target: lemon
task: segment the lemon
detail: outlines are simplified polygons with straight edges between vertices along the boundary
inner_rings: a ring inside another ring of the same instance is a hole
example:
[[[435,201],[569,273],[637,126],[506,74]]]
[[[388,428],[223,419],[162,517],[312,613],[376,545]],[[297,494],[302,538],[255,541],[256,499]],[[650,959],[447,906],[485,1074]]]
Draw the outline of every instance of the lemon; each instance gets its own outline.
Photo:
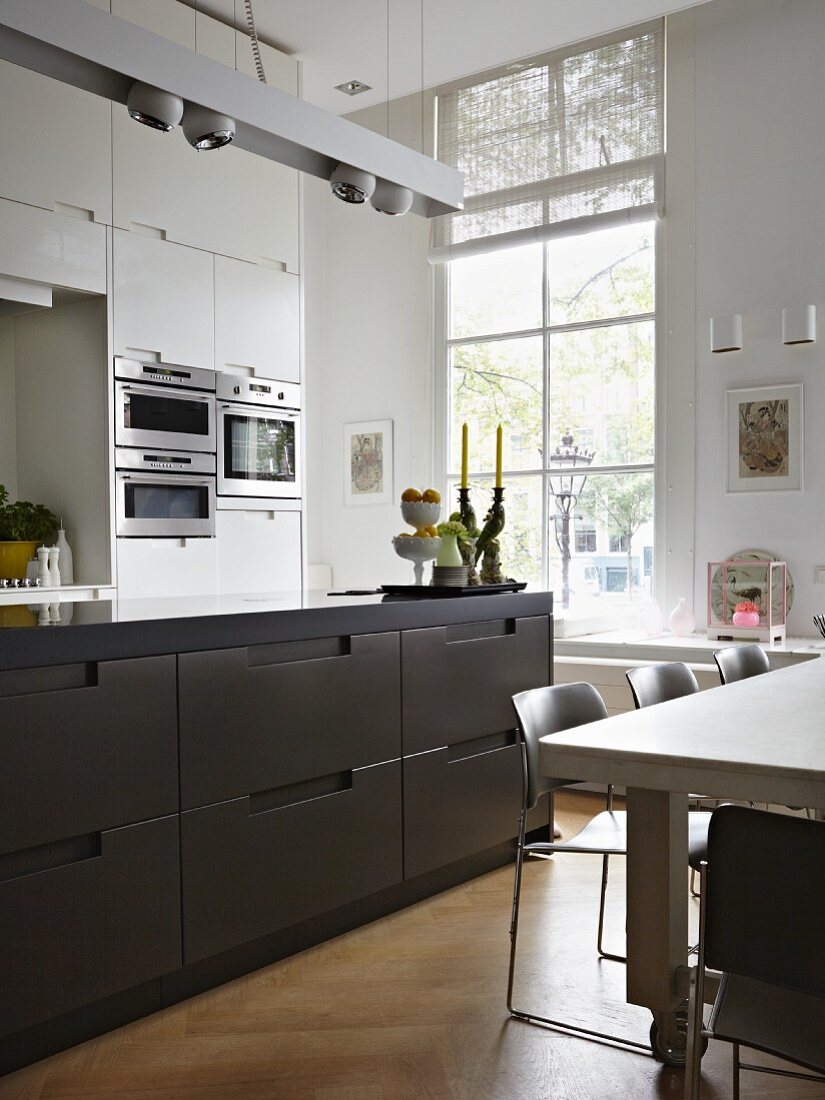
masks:
[[[425,503],[441,503],[441,496],[439,492],[434,489],[426,489],[421,498]]]
[[[430,537],[438,537],[437,527],[433,525],[434,526],[429,526],[423,529],[429,534]]]
[[[417,503],[422,501],[422,495],[416,488],[407,488],[402,494],[401,498],[402,502],[412,502]]]
[[[430,538],[432,537],[425,528],[417,529],[412,537],[425,538]]]

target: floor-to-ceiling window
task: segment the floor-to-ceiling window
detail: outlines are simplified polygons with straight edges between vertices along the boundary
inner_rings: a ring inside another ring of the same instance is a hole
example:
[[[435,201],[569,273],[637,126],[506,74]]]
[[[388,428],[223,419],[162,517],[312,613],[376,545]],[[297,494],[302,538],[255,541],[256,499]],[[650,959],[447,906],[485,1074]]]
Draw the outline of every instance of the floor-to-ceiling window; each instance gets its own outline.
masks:
[[[506,526],[501,539],[506,574],[555,588],[557,601],[581,612],[621,609],[652,590],[654,492],[656,217],[661,211],[663,104],[662,27],[652,25],[523,63],[441,91],[438,101],[439,156],[466,172],[466,211],[439,221],[434,237],[432,259],[445,264],[445,466],[451,493],[460,472],[461,425],[469,424],[470,480],[479,519],[486,509],[493,481],[496,425],[503,424]]]

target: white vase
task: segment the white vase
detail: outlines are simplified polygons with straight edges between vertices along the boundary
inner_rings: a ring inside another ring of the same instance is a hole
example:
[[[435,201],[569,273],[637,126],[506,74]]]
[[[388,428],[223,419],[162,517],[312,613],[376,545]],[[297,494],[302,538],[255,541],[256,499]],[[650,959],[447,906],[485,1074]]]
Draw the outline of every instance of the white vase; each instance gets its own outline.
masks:
[[[64,585],[70,585],[74,583],[73,570],[73,554],[71,548],[66,539],[66,533],[61,524],[57,534],[56,545],[60,551],[59,557],[61,581]]]
[[[639,625],[642,632],[648,637],[658,637],[664,632],[664,617],[661,609],[657,601],[649,599],[642,606],[639,618]]]
[[[688,605],[685,597],[679,598],[676,606],[670,614],[669,619],[669,623],[671,631],[674,635],[684,637],[689,636],[693,633],[696,623],[694,614]]]
[[[439,567],[461,567],[464,563],[458,547],[457,536],[453,534],[446,534],[441,536],[441,547],[436,562]]]

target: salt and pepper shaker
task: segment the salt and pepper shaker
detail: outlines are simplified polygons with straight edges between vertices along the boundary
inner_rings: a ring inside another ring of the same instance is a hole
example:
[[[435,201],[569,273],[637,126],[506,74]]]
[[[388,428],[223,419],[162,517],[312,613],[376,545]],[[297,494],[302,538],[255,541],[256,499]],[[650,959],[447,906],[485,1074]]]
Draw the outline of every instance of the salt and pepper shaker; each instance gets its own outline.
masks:
[[[49,567],[49,548],[42,546],[36,550],[38,563],[37,579],[39,580],[41,587],[50,587],[51,581]]]
[[[60,548],[55,546],[48,549],[48,564],[49,580],[51,587],[58,588],[61,583],[59,564]]]

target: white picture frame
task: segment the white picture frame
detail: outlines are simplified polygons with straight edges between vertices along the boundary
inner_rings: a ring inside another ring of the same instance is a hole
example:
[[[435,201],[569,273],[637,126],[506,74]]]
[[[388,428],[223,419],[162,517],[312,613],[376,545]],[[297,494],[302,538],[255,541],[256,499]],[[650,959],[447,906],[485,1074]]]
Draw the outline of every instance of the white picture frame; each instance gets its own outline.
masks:
[[[390,505],[394,501],[393,464],[393,421],[389,419],[343,424],[344,502],[346,506]]]
[[[726,394],[725,445],[727,468],[727,493],[739,493],[790,491],[803,491],[804,444],[803,383],[752,387],[728,390]]]

